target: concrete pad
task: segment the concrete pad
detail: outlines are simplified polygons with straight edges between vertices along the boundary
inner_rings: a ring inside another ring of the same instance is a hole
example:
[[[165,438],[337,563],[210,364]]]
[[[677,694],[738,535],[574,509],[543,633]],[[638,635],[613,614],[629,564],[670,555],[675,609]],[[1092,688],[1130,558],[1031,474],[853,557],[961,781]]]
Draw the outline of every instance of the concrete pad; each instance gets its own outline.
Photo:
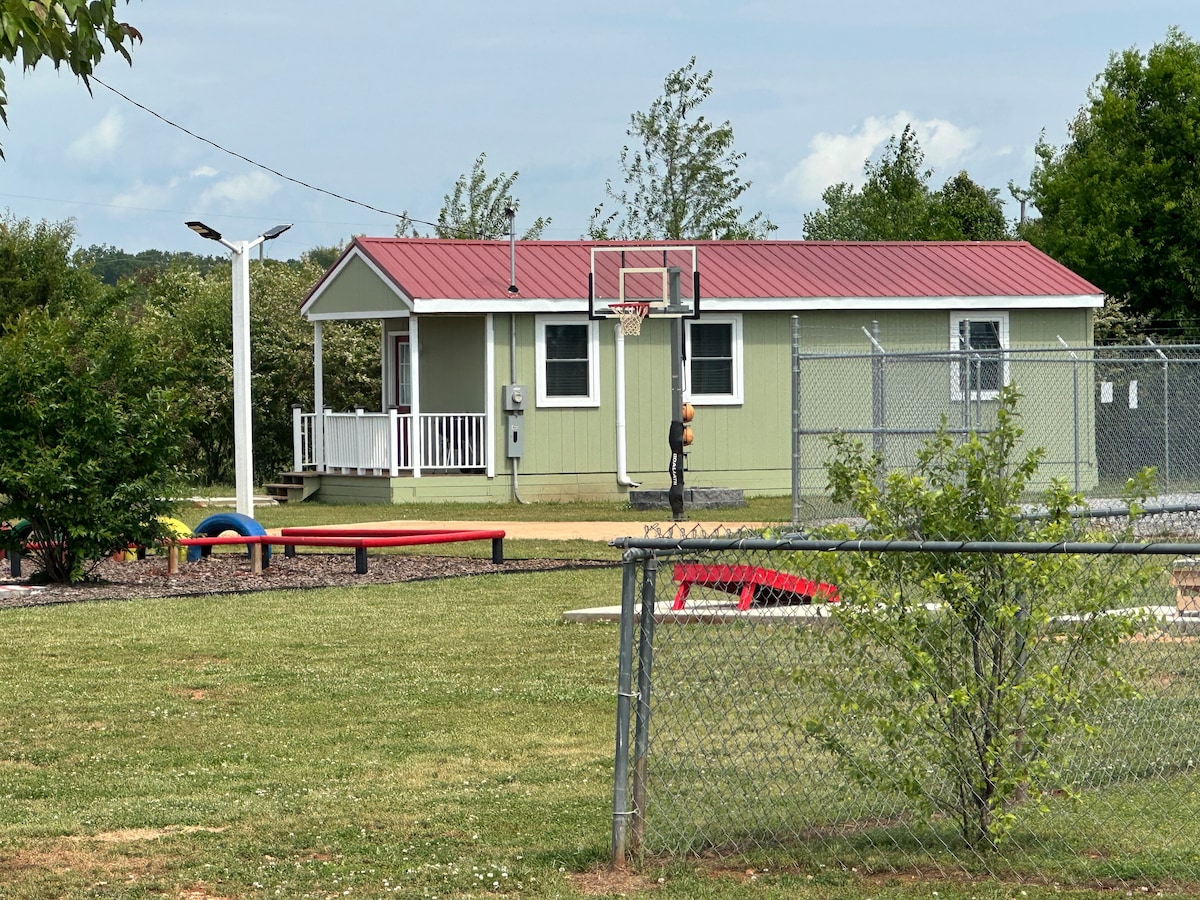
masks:
[[[722,624],[736,622],[747,622],[809,627],[822,624],[831,615],[827,604],[795,605],[772,605],[752,606],[745,611],[737,609],[737,598],[727,601],[717,600],[689,601],[683,610],[675,611],[670,608],[671,601],[656,604],[655,618],[657,623],[678,624]],[[565,611],[562,620],[574,623],[619,623],[621,619],[620,605]],[[635,610],[635,621],[640,621],[640,600]]]

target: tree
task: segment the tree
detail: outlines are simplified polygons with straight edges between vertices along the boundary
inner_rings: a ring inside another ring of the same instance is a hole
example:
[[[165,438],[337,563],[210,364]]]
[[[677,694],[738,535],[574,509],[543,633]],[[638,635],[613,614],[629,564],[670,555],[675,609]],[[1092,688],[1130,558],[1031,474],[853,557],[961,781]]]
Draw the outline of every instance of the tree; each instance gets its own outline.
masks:
[[[1069,789],[1070,737],[1097,727],[1106,703],[1132,691],[1118,663],[1119,643],[1143,625],[1139,615],[1120,612],[1150,579],[1161,575],[1114,556],[1105,567],[1081,556],[984,553],[839,554],[821,580],[836,579],[845,600],[829,633],[830,658],[821,685],[836,705],[835,715],[805,723],[806,732],[837,759],[851,777],[906,797],[920,810],[950,816],[968,847],[985,850],[996,847],[1020,819],[1054,791]],[[833,440],[834,458],[827,468],[833,499],[848,503],[866,522],[860,530],[834,525],[817,536],[882,540],[1000,541],[1058,542],[1074,539],[1069,510],[1083,501],[1055,481],[1043,496],[1044,519],[1020,517],[1026,488],[1037,471],[1042,450],[1019,451],[1021,432],[1015,416],[1016,390],[1002,388],[995,428],[960,441],[943,428],[917,452],[914,472],[887,472],[859,441],[842,435]],[[1146,473],[1130,486],[1132,492],[1145,492],[1150,480]],[[812,572],[813,560],[796,561]]]
[[[20,53],[23,70],[33,69],[42,59],[48,59],[57,70],[64,64],[83,81],[90,91],[89,75],[106,52],[114,51],[131,63],[130,50],[134,41],[141,41],[141,34],[128,23],[119,22],[116,17],[116,0],[0,0],[0,59],[11,64]],[[3,69],[0,69],[0,120],[7,124],[7,95]]]
[[[102,287],[85,266],[77,265],[72,258],[72,248],[75,235],[74,227],[69,222],[53,223],[42,221],[37,223],[6,213],[0,219],[0,335],[6,328],[6,322],[24,311],[39,308],[56,314],[70,307],[93,302],[103,293]]]
[[[929,186],[932,170],[924,168],[924,155],[912,126],[907,124],[900,137],[891,136],[878,162],[867,160],[864,166],[865,182],[860,192],[844,182],[828,187],[821,197],[826,208],[805,214],[803,236],[808,240],[845,240],[868,241],[907,240],[1003,240],[1011,237],[997,189],[986,189],[976,183],[963,170],[947,181],[939,191],[932,191]]]
[[[185,393],[189,408],[195,412],[187,442],[190,476],[206,485],[231,479],[234,456],[231,284],[231,267],[227,264],[203,274],[178,264],[145,286],[142,301],[158,342],[171,356],[169,382]],[[313,401],[312,329],[298,313],[303,298],[325,271],[310,260],[296,265],[270,260],[250,263],[251,308],[252,416],[256,481],[272,476],[292,463],[292,403],[299,403],[311,409]],[[338,409],[379,403],[379,324],[368,322],[328,323],[324,328],[325,400]]]
[[[1041,216],[1023,225],[1022,236],[1102,289],[1106,294],[1126,301],[1131,313],[1179,322],[1194,335],[1200,332],[1197,302],[1200,298],[1200,46],[1174,27],[1145,56],[1132,49],[1111,55],[1106,68],[1087,91],[1087,102],[1070,125],[1067,145],[1057,149],[1041,138],[1036,147],[1038,161],[1031,178],[1030,194]]]
[[[145,339],[139,321],[118,303],[104,312],[71,310],[56,316],[44,308],[30,308],[9,321],[0,341],[0,411],[4,449],[0,456],[0,520],[27,520],[34,543],[32,553],[46,581],[68,584],[86,577],[91,565],[132,544],[148,545],[164,535],[158,518],[174,510],[174,470],[186,431],[187,411],[178,393],[165,386],[165,365],[153,342]]]
[[[446,239],[495,240],[509,236],[508,210],[519,211],[520,201],[511,194],[520,172],[502,173],[488,180],[484,167],[486,153],[479,153],[469,175],[464,173],[456,182],[452,193],[446,195],[434,231],[436,237]],[[551,223],[549,217],[538,217],[520,237],[524,240],[537,240]],[[396,230],[397,236],[419,237],[412,221],[406,218]]]
[[[734,152],[734,132],[728,120],[717,126],[695,111],[711,94],[712,71],[701,74],[695,70],[696,58],[692,57],[687,65],[670,73],[664,81],[664,93],[644,112],[633,112],[627,134],[638,147],[623,146],[619,159],[625,185],[618,191],[609,179],[604,193],[618,208],[606,214],[603,201],[593,212],[588,235],[594,239],[662,240],[755,239],[766,237],[777,228],[759,211],[746,220],[738,201],[752,184],[741,180],[736,171],[746,154]]]

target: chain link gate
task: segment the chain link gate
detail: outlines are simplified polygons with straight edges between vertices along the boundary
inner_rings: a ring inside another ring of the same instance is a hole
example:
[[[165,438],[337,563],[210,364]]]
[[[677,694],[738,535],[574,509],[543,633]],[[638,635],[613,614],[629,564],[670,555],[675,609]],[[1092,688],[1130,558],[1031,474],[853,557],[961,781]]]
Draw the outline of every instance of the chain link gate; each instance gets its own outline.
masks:
[[[778,863],[864,872],[930,871],[1065,883],[1200,883],[1200,844],[1194,837],[1200,812],[1200,574],[1200,544],[1147,539],[1196,533],[1200,511],[1176,505],[1142,517],[1136,544],[1080,541],[1049,545],[946,542],[841,542],[753,536],[625,539],[613,833],[613,863],[685,854],[733,858],[765,853]],[[938,606],[921,586],[904,583],[905,563],[915,558],[973,565],[1013,609],[994,616],[988,628],[973,628],[971,611]],[[894,602],[864,605],[834,581],[855,569],[872,571]],[[981,646],[996,656],[992,669],[977,660]],[[991,729],[987,752],[970,747]]]

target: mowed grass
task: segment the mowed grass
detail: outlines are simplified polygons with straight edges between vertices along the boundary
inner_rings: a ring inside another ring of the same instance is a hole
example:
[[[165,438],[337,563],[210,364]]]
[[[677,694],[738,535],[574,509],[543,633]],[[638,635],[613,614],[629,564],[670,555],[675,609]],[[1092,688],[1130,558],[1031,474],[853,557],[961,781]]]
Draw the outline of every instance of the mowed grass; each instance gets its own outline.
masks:
[[[612,569],[478,577],[362,588],[87,604],[0,611],[0,898],[29,898],[478,897],[820,898],[907,898],[1108,897],[1112,891],[993,883],[918,874],[867,876],[813,856],[783,866],[784,855],[758,853],[745,859],[660,861],[628,874],[609,873],[617,650],[615,625],[564,625],[563,610],[619,603],[621,571]],[[616,557],[613,547],[538,543],[528,555]]]

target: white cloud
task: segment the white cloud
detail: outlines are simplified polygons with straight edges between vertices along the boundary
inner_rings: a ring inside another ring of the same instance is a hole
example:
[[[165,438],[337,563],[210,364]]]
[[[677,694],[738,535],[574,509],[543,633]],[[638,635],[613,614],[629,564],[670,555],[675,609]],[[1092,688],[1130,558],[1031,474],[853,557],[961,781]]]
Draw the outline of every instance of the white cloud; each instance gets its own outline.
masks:
[[[219,174],[217,169],[207,165],[203,165],[189,172],[189,177],[213,177]]]
[[[110,205],[117,208],[116,214],[121,217],[133,213],[149,211],[157,211],[169,205],[171,190],[169,186],[147,184],[139,181],[131,188],[115,195],[109,201]]]
[[[245,208],[264,201],[280,189],[278,183],[264,172],[253,172],[243,175],[235,176],[221,180],[205,190],[199,198],[201,205],[206,208],[218,208],[223,211]]]
[[[965,161],[978,144],[977,132],[973,129],[964,129],[943,119],[919,120],[902,111],[889,118],[869,117],[851,134],[819,133],[810,140],[808,153],[783,178],[775,193],[787,195],[803,205],[812,205],[818,202],[823,191],[829,186],[844,181],[858,186],[862,183],[864,162],[869,158],[875,159],[892,136],[899,136],[907,125],[912,125],[925,156],[925,166],[942,175],[942,179],[934,178],[936,184],[964,166]]]
[[[97,124],[83,133],[70,144],[68,151],[71,157],[83,161],[94,160],[99,157],[108,157],[119,146],[123,129],[123,120],[118,111],[110,110]]]

